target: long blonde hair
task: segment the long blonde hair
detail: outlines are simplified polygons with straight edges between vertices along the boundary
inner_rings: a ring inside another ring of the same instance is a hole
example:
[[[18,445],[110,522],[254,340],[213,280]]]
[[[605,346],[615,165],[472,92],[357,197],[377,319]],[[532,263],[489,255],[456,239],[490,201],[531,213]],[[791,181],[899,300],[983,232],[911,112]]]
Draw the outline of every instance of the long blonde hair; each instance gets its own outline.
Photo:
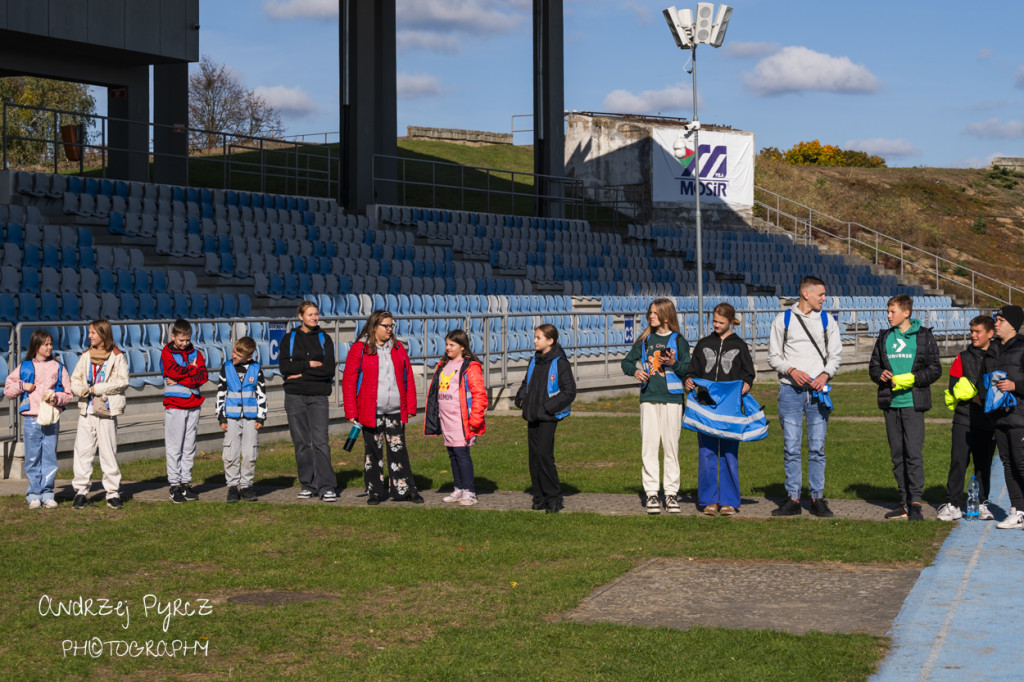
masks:
[[[659,331],[663,331],[666,326],[673,332],[680,333],[676,309],[673,301],[668,298],[659,298],[652,301],[648,309],[646,316],[648,320],[648,327],[639,335],[638,340],[645,340],[652,332],[649,320],[649,316],[652,311],[656,313],[661,323]]]

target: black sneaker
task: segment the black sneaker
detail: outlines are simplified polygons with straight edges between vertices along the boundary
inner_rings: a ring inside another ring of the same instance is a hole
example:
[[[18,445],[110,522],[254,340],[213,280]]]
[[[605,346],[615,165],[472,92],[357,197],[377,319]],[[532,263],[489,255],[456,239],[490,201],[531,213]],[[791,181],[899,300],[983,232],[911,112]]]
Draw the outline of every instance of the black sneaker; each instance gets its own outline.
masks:
[[[551,501],[546,505],[545,513],[550,514],[559,513],[564,507],[563,498],[557,498]]]
[[[424,504],[425,500],[422,495],[417,492],[415,492],[410,496],[409,501],[415,504]]]
[[[368,493],[367,504],[373,506],[381,504],[383,498],[373,493]]]
[[[108,507],[114,509],[119,510],[123,508],[123,504],[119,496],[115,495],[116,496],[107,496],[106,503]]]
[[[232,503],[240,501],[240,494],[238,489],[235,485],[228,488],[226,500],[228,503]]]
[[[922,506],[919,504],[910,504],[907,517],[909,521],[924,521],[924,517],[922,511]]]
[[[82,509],[87,506],[88,502],[86,495],[82,494],[76,494],[73,503],[73,509]]]
[[[532,504],[532,510],[538,511],[546,509],[546,504],[543,500],[539,500],[535,498]]]
[[[173,501],[177,502],[176,497],[179,490],[179,486],[175,485],[171,485],[169,488],[169,498]],[[184,499],[181,500],[184,501]]]
[[[834,515],[824,498],[820,498],[816,499],[812,499],[809,510],[812,515],[823,518],[832,518]]]
[[[795,500],[791,498],[786,500],[786,502],[771,512],[771,515],[777,517],[802,515],[802,508],[799,500]]]
[[[902,505],[888,512],[883,517],[888,520],[899,520],[908,518],[908,511],[906,505]]]
[[[258,497],[255,491],[254,487],[250,486],[243,489],[239,491],[240,496],[242,500],[249,502],[254,502],[258,501]]]
[[[175,486],[172,493],[171,498],[174,503],[177,504],[185,503],[187,500],[181,486]]]
[[[190,484],[185,484],[179,487],[187,501],[198,501],[199,497],[197,493],[196,494]]]

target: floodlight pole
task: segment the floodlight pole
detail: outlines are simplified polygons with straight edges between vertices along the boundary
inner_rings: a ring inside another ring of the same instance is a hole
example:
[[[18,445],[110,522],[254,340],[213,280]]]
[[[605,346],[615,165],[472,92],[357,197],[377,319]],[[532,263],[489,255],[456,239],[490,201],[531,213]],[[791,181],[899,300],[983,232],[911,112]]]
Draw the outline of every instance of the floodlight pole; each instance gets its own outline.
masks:
[[[703,271],[702,230],[700,201],[700,160],[699,137],[699,124],[694,127],[694,161],[693,165],[695,181],[695,216],[696,238],[698,310],[698,339],[703,338],[704,325],[703,290]],[[697,106],[696,40],[691,45],[691,60],[693,115],[693,123],[699,122]]]

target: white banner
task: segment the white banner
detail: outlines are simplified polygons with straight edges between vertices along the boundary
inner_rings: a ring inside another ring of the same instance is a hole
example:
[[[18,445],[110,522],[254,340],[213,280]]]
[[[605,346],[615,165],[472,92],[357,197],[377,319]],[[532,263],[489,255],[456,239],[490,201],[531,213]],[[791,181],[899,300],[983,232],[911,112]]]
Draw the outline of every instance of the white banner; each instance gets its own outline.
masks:
[[[753,206],[754,186],[754,138],[751,134],[699,131],[700,196],[702,204],[723,204],[738,208],[749,208]],[[683,159],[677,159],[672,152],[676,141],[682,132],[680,128],[652,129],[654,143],[652,147],[652,202],[660,203],[694,204],[696,187],[693,171],[695,157],[692,133],[683,138],[686,142],[686,154]]]

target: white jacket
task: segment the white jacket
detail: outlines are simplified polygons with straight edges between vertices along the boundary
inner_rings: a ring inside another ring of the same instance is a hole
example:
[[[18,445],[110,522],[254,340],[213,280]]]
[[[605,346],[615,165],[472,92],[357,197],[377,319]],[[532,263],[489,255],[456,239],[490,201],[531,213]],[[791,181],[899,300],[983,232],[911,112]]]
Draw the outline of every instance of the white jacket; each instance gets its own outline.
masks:
[[[124,393],[129,384],[129,372],[126,354],[119,349],[115,349],[105,363],[105,381],[93,384],[92,389],[93,394],[106,397],[111,416],[117,416],[123,414],[126,402]],[[74,394],[79,397],[79,406],[81,414],[85,416],[88,411],[89,397],[83,395],[89,386],[88,380],[91,362],[88,350],[81,355],[71,376],[71,387]]]
[[[839,324],[834,318],[830,321],[827,331],[823,329],[821,314],[812,310],[808,316],[800,312],[796,303],[791,308],[791,319],[787,335],[785,327],[784,312],[778,314],[772,324],[770,334],[768,363],[777,372],[780,382],[793,385],[793,381],[788,374],[790,369],[795,368],[807,373],[813,379],[824,371],[831,378],[837,373],[841,362],[842,345]],[[824,362],[799,321],[802,320],[828,362]],[[783,337],[787,340],[783,349]]]

